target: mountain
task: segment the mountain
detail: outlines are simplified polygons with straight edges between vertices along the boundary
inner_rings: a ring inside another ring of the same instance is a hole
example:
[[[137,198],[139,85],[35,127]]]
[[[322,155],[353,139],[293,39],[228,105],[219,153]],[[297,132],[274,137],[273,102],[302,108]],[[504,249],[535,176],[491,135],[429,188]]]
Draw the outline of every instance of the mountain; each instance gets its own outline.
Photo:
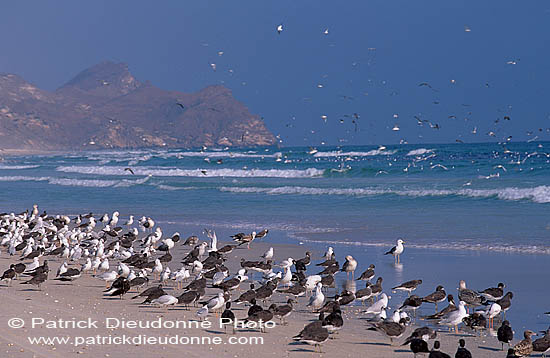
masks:
[[[120,63],[104,62],[82,71],[71,80],[54,92],[42,90],[14,74],[0,74],[0,149],[52,150],[75,149],[166,147],[229,146],[260,146],[276,144],[276,139],[265,126],[259,116],[251,114],[247,108],[233,97],[230,90],[222,86],[209,86],[195,93],[187,93],[163,90],[147,82],[140,82],[130,73],[126,64]]]

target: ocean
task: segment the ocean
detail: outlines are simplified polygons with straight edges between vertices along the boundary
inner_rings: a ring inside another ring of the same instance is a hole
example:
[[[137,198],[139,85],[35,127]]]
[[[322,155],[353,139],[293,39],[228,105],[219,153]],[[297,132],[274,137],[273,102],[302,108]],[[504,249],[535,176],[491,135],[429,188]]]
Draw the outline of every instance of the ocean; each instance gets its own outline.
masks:
[[[36,203],[48,211],[74,214],[91,211],[98,214],[119,210],[123,215],[152,216],[161,224],[184,223],[191,225],[225,227],[236,230],[251,230],[268,227],[280,232],[287,242],[319,242],[374,246],[392,244],[398,236],[406,238],[410,247],[438,249],[481,250],[542,254],[550,254],[550,143],[535,143],[422,145],[339,147],[325,147],[310,155],[310,148],[260,148],[236,150],[138,150],[100,151],[9,157],[0,162],[1,206],[3,211],[21,211]]]
[[[540,285],[540,280],[547,280],[545,266],[550,254],[550,142],[526,143],[442,144],[335,147],[310,148],[298,147],[212,150],[188,149],[108,150],[5,157],[0,164],[0,212],[19,212],[36,205],[51,214],[64,213],[71,215],[92,212],[98,216],[118,210],[123,223],[129,215],[153,217],[167,235],[177,230],[184,236],[195,234],[201,237],[203,228],[215,228],[221,241],[229,239],[230,234],[270,228],[268,239],[277,243],[300,244],[317,248],[320,252],[330,245],[335,247],[341,259],[350,252],[359,259],[361,271],[373,261],[390,286],[409,279],[424,278],[426,286],[421,294],[426,296],[444,279],[449,293],[455,293],[459,278],[465,278],[471,288],[487,288],[503,280],[516,294],[514,301],[524,304],[523,308],[509,311],[512,323],[544,330],[548,322],[541,313],[550,310],[545,304],[549,289]],[[403,259],[406,268],[393,266],[393,260],[382,254],[393,245],[399,236],[406,241]]]

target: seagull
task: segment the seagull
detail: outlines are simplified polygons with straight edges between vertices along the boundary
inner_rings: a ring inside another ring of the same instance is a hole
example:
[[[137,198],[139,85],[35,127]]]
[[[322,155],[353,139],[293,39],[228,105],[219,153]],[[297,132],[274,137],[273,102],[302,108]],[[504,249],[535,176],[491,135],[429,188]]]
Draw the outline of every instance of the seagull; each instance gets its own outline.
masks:
[[[206,303],[207,309],[208,307],[209,312],[214,312],[224,307],[225,303],[224,293],[223,292],[219,292],[217,296],[211,299],[207,302]]]
[[[542,352],[542,357],[546,357],[546,352],[547,354],[550,350],[550,328],[545,331],[540,332],[545,334],[544,335],[544,336],[538,339],[533,342],[533,351],[536,352]]]
[[[372,289],[369,282],[368,281],[366,287],[357,291],[356,290],[355,297],[356,295],[356,300],[360,301],[362,304],[363,305],[365,300],[373,298],[372,297]]]
[[[375,276],[375,272],[374,271],[375,266],[376,265],[372,264],[367,268],[367,270],[363,272],[357,280],[362,280],[369,281]]]
[[[282,23],[277,26],[277,31],[279,35],[280,35],[283,30],[283,25]]]
[[[205,229],[205,232],[208,238],[210,238],[211,242],[211,247],[209,251],[217,251],[217,244],[218,240],[215,231],[211,230]]]
[[[16,275],[16,273],[14,268],[14,264],[11,264],[9,269],[5,271],[0,279],[0,280],[5,281],[7,281],[8,285],[9,286],[13,278],[14,279]]]
[[[434,314],[434,315],[427,316],[424,318],[429,319],[439,319],[448,313],[457,309],[456,305],[454,304],[454,300],[453,295],[450,294],[446,296],[449,303],[449,305],[445,308],[439,312]]]
[[[308,344],[313,345],[321,351],[321,344],[327,341],[329,337],[329,332],[327,328],[322,327],[322,319],[311,323],[307,326],[297,335],[292,338],[297,341],[301,341]]]
[[[426,341],[430,339],[435,339],[437,336],[437,332],[433,329],[427,326],[416,328],[413,332],[405,341],[403,344],[404,345],[408,344],[411,341],[416,338],[422,339],[422,340]]]
[[[273,258],[273,256],[274,252],[273,247],[270,247],[261,257],[265,259],[265,260],[269,260]]]
[[[404,248],[403,243],[405,243],[400,237],[397,241],[396,246],[392,247],[393,248],[384,254],[385,255],[386,255],[390,254],[394,256],[394,259],[396,263],[399,263],[400,261],[399,257],[402,252],[403,254]]]
[[[326,259],[324,260],[331,260],[334,253],[333,247],[328,247],[328,248],[323,257],[324,258]]]
[[[347,277],[349,278],[349,274],[351,271],[352,275],[352,279],[354,279],[354,272],[357,266],[357,262],[351,255],[347,255],[345,258],[346,260],[342,267],[341,271],[347,273]]]
[[[231,310],[231,302],[226,302],[225,307],[225,309],[221,315],[221,319],[220,323],[224,325],[224,331],[225,331],[227,327],[225,326],[230,323],[233,329],[233,334],[235,334],[235,327],[234,323],[236,319],[235,315]]]
[[[493,328],[493,319],[500,314],[502,310],[501,306],[497,303],[493,303],[485,312],[486,317],[489,319],[489,328]]]
[[[415,317],[416,315],[416,309],[417,309],[421,306],[422,302],[422,298],[416,295],[412,295],[412,296],[407,297],[399,309],[400,310],[408,308],[412,309],[414,312]]]
[[[293,259],[289,257],[288,259],[282,261],[278,266],[284,269],[290,269],[290,267],[294,264],[294,260]]]
[[[98,278],[105,281],[107,289],[109,282],[112,282],[116,280],[117,276],[117,275],[116,271],[109,271],[111,272],[106,272],[102,274],[95,276]]]
[[[325,297],[323,293],[322,292],[322,288],[323,286],[319,281],[316,285],[316,289],[314,293],[310,298],[310,300],[307,306],[307,307],[311,307],[315,310],[316,310],[320,309],[323,305]]]
[[[460,301],[458,308],[458,310],[452,311],[450,312],[446,315],[440,320],[439,324],[450,326],[454,326],[456,334],[457,332],[458,334],[458,325],[462,323],[463,317],[464,319],[467,315],[465,307],[466,303],[464,301]]]
[[[41,284],[45,282],[47,279],[47,273],[43,272],[41,273],[39,273],[31,278],[29,281],[22,282],[21,284],[31,284],[37,286],[38,286],[39,289],[41,289]]]
[[[438,285],[435,291],[429,295],[422,298],[423,302],[434,303],[435,305],[435,310],[437,313],[437,303],[445,301],[447,295],[443,287],[444,286]]]
[[[513,293],[511,292],[507,292],[501,299],[496,301],[501,307],[505,315],[505,312],[510,309],[511,305],[511,300],[513,297]]]
[[[479,306],[481,305],[486,301],[484,297],[480,295],[476,292],[472,290],[466,288],[466,284],[464,280],[461,280],[459,284],[458,293],[458,295],[459,299],[467,304],[476,307],[474,306]]]
[[[497,333],[497,337],[498,339],[501,343],[501,350],[503,350],[503,346],[505,342],[510,347],[510,343],[513,339],[514,333],[509,323],[510,322],[506,320],[504,321],[503,321],[501,326],[498,328]]]
[[[54,279],[56,280],[65,281],[72,281],[80,277],[81,276],[81,272],[77,269],[73,268],[68,268],[67,271],[64,272],[60,274],[58,278]]]
[[[404,333],[406,329],[406,325],[407,319],[402,319],[398,322],[400,323],[384,321],[379,323],[375,324],[371,327],[367,329],[370,330],[377,331],[387,336],[393,344],[393,339],[397,339],[401,337]]]
[[[420,280],[414,280],[408,281],[398,286],[392,288],[392,290],[398,290],[407,291],[410,297],[410,293],[414,290],[421,284],[422,284],[422,280],[418,279]]]
[[[469,315],[463,319],[463,323],[468,327],[476,331],[479,329],[486,329],[487,327],[487,319],[484,314],[484,312],[476,312],[474,313]]]
[[[431,88],[429,89],[433,89],[433,88],[430,84],[426,82],[423,82],[421,83],[417,86],[421,87],[425,86]]]
[[[206,305],[199,309],[196,314],[199,318],[201,321],[206,317],[207,317],[209,312],[208,311],[208,306]]]
[[[533,344],[531,336],[535,335],[537,334],[530,330],[526,330],[525,332],[524,330],[524,339],[513,346],[514,353],[517,357],[521,357],[528,356],[533,352]]]
[[[488,300],[495,301],[499,300],[503,297],[504,293],[503,289],[505,287],[504,283],[498,283],[497,287],[494,287],[488,288],[482,291],[479,291],[479,294],[486,298]]]
[[[383,309],[387,308],[388,302],[388,296],[384,293],[382,293],[379,300],[367,308],[364,313],[367,314],[376,314],[380,313]]]
[[[269,233],[269,229],[264,229],[262,230],[256,234],[255,238],[257,239],[261,239],[265,237]]]

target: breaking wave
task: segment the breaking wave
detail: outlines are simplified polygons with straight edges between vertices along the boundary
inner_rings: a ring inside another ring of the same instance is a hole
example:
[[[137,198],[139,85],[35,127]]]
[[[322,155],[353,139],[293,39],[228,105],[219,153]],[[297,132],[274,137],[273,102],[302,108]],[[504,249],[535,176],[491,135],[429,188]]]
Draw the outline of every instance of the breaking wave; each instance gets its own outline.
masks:
[[[124,179],[120,180],[110,180],[88,179],[61,178],[49,177],[12,176],[0,176],[0,182],[30,181],[41,182],[47,182],[48,184],[65,186],[84,187],[94,187],[98,188],[105,187],[129,187],[135,185],[143,184],[151,178],[147,177],[136,180],[128,180]]]
[[[282,170],[278,169],[186,169],[151,167],[134,167],[132,169],[135,175],[148,175],[164,177],[259,177],[282,178],[302,178],[319,177],[324,174],[324,170],[314,168],[310,168],[301,170],[293,169]],[[55,169],[59,172],[116,176],[121,175],[127,176],[132,174],[124,167],[116,166],[60,166]]]
[[[366,156],[387,155],[391,155],[395,154],[398,150],[383,150],[377,149],[364,152],[344,152],[340,151],[320,152],[314,153],[314,157],[332,157],[353,156],[357,157]]]
[[[219,191],[238,193],[261,193],[271,195],[336,195],[357,196],[394,195],[414,197],[431,197],[458,196],[476,198],[495,198],[503,200],[529,200],[536,203],[550,203],[550,186],[539,186],[531,188],[522,188],[512,187],[496,189],[475,189],[441,190],[430,189],[422,190],[405,190],[383,189],[355,188],[323,188],[292,186],[284,186],[280,187],[220,187]]]

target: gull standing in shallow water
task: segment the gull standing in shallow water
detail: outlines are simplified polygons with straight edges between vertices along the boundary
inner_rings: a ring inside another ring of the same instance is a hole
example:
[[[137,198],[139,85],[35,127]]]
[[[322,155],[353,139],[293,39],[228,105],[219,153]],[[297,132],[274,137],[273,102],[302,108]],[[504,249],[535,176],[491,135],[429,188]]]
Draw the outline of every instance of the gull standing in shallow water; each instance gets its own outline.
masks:
[[[437,303],[445,301],[446,297],[447,296],[443,286],[439,285],[440,286],[437,286],[435,291],[429,295],[422,298],[423,302],[434,303],[435,303],[435,310],[437,313]]]
[[[467,289],[465,280],[461,280],[459,283],[458,293],[458,297],[460,301],[464,301],[465,304],[473,306],[473,307],[482,305],[486,301],[485,298],[476,292],[470,289]]]
[[[351,255],[347,255],[345,258],[346,260],[342,267],[341,271],[347,273],[347,277],[349,278],[349,274],[351,271],[352,275],[352,279],[354,279],[354,272],[357,266],[357,262]]]
[[[410,296],[411,292],[417,288],[421,283],[422,285],[422,280],[420,279],[418,280],[414,280],[408,281],[397,286],[392,288],[392,290],[398,290],[407,291],[409,296]]]
[[[398,240],[397,238],[396,246],[392,247],[393,248],[388,251],[383,255],[387,255],[390,254],[394,256],[394,259],[395,263],[400,263],[400,254],[402,254],[404,250],[403,242],[404,243],[405,243],[400,237]]]

